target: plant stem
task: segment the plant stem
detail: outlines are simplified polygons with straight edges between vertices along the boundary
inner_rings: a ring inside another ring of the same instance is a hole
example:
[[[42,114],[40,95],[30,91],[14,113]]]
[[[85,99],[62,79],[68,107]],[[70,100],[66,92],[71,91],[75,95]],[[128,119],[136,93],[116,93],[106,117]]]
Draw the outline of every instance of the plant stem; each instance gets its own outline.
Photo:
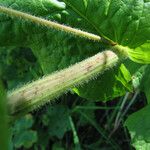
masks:
[[[118,120],[120,119],[121,113],[124,107],[126,102],[128,99],[130,93],[128,92],[127,92],[123,99],[122,103],[120,107],[120,110],[119,110],[115,120],[114,127],[115,129],[118,125]]]
[[[10,93],[8,93],[8,103],[9,113],[14,116],[21,114],[21,115],[38,108],[39,107],[59,96],[65,92],[69,89],[88,81],[99,74],[103,72],[103,71],[112,67],[119,61],[119,59],[117,55],[111,51],[106,51],[99,53],[96,55],[87,59],[68,68],[48,76],[28,84]]]
[[[77,133],[73,120],[71,116],[69,116],[69,120],[71,128],[72,128],[73,136],[74,143],[76,147],[75,149],[77,150],[81,150],[81,148],[79,138],[77,134]]]
[[[115,121],[114,128],[110,134],[109,137],[111,137],[113,133],[117,130],[123,118],[126,114],[127,113],[131,106],[135,101],[140,91],[139,92],[139,88],[135,93],[133,97],[130,101],[126,108],[125,109],[124,113],[123,111],[121,115],[121,111],[122,111],[126,101],[127,101],[128,98],[130,93],[128,91],[123,100],[123,102],[121,106],[120,112],[119,112]]]
[[[26,13],[16,10],[2,6],[0,6],[0,12],[8,15],[13,17],[20,18],[25,19],[23,20],[28,20],[36,24],[45,26],[59,31],[63,31],[69,34],[70,34],[81,37],[91,40],[105,43],[106,44],[111,47],[111,49],[119,54],[121,56],[126,57],[130,56],[128,54],[128,52],[130,49],[130,48],[120,45],[112,41],[110,41],[104,38],[99,36],[92,33],[88,33],[88,32],[77,29],[64,25],[48,20],[38,17],[34,16],[30,14]]]
[[[55,29],[56,30],[60,30],[65,32],[71,34],[81,37],[86,38],[90,40],[96,41],[100,42],[101,41],[101,37],[97,35],[83,31],[78,29],[72,28],[68,26],[59,24],[59,23],[54,22],[38,17],[16,10],[2,6],[0,6],[0,12],[3,13],[4,13],[10,16],[18,18],[21,18],[25,20],[28,20],[36,24],[45,26],[51,28]]]
[[[102,137],[103,138],[105,139],[106,143],[109,143],[111,145],[112,149],[117,150],[115,149],[120,150],[120,148],[115,142],[113,139],[109,139],[109,138],[106,132],[102,127],[89,117],[87,116],[88,115],[81,111],[78,111],[91,125],[95,128]]]
[[[140,91],[141,90],[137,89],[133,97],[127,106],[125,110],[121,115],[120,119],[118,121],[118,126],[122,120],[122,119],[126,114],[129,110],[132,105],[135,101],[137,97],[140,92]]]

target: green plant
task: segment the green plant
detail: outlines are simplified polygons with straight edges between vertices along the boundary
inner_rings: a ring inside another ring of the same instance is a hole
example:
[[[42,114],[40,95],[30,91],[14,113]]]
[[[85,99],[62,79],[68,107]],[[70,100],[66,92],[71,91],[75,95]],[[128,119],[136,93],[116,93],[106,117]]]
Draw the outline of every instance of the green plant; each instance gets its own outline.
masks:
[[[86,1],[79,0],[75,1],[67,0],[58,1],[50,0],[37,1],[35,4],[32,0],[22,1],[23,0],[18,1],[8,0],[4,1],[0,0],[0,27],[0,44],[2,51],[11,51],[15,48],[20,47],[30,48],[31,49],[39,64],[40,68],[37,72],[41,69],[44,75],[57,71],[57,72],[47,76],[37,81],[27,84],[8,93],[8,104],[9,114],[15,117],[17,117],[29,111],[36,109],[42,105],[57,97],[61,94],[70,89],[80,96],[89,100],[100,101],[107,101],[119,96],[125,95],[126,91],[131,92],[138,89],[145,92],[148,100],[149,98],[149,82],[144,82],[144,80],[148,80],[149,65],[140,65],[137,63],[149,64],[150,60],[150,21],[149,23],[150,15],[150,1],[131,0],[122,0],[112,1],[100,0]],[[130,125],[127,120],[126,126],[131,130]],[[74,28],[79,28],[85,30],[86,32]],[[145,138],[145,144],[149,144]],[[35,80],[35,76],[31,78]],[[10,85],[7,80],[8,87]],[[84,83],[88,81],[88,85]],[[58,70],[63,69],[62,72]],[[1,76],[4,75],[2,71]],[[133,145],[138,148],[136,144]],[[57,21],[58,23],[51,21]],[[67,26],[60,24],[66,24]],[[84,59],[84,61],[79,62]],[[68,68],[71,64],[72,66]],[[95,78],[95,80],[90,80]]]

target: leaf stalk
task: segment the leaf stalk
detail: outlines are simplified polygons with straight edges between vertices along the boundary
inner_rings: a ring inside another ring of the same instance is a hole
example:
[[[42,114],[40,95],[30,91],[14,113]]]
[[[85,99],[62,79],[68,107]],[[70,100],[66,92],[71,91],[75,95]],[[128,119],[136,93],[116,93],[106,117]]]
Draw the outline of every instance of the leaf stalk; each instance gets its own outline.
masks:
[[[76,64],[68,68],[44,77],[43,78],[28,84],[20,88],[8,93],[8,106],[10,115],[16,116],[20,114],[24,114],[37,108],[47,103],[56,98],[70,89],[83,83],[87,82],[106,70],[114,66],[119,60],[118,56],[113,52],[111,51],[105,51],[100,53],[99,53],[92,57],[88,58],[87,59]]]
[[[63,31],[67,33],[72,34],[76,36],[82,37],[87,39],[100,42],[101,41],[102,41],[101,37],[92,33],[90,33],[83,31],[79,29],[77,29],[64,25],[48,20],[38,17],[32,15],[27,13],[16,10],[2,6],[0,6],[0,12],[8,15],[13,17],[20,18],[25,19],[23,20],[28,20],[36,24],[48,27],[59,31]]]

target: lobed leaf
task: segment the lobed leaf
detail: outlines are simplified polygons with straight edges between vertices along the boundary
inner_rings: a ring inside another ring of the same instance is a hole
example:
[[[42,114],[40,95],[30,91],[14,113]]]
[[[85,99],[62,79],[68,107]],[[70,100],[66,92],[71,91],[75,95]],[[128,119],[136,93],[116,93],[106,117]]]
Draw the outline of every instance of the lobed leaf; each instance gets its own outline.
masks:
[[[96,0],[78,0],[75,2],[71,0],[63,0],[68,6],[86,20],[90,25],[94,27],[97,33],[110,40],[116,42],[120,45],[129,47],[129,55],[131,59],[139,63],[150,63],[150,60],[148,56],[150,50],[150,44],[149,42],[147,43],[148,40],[150,40],[150,21],[149,23],[150,17],[150,0],[145,1],[137,0],[112,0],[114,1],[106,0],[100,0],[102,1]],[[148,55],[147,57],[144,57],[140,55]],[[142,46],[146,44],[146,47]]]

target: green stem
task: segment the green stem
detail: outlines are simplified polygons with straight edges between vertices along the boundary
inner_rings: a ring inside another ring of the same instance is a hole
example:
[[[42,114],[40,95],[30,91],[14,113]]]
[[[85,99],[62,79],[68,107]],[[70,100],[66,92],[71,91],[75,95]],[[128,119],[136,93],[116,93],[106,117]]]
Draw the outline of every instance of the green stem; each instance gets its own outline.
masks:
[[[90,33],[77,29],[64,25],[48,20],[38,17],[19,11],[9,8],[2,6],[0,6],[0,12],[3,13],[4,13],[10,16],[18,18],[21,18],[25,20],[28,20],[36,24],[45,26],[59,31],[63,31],[69,34],[70,34],[81,37],[86,38],[90,40],[101,42],[102,42],[108,45],[113,51],[117,52],[120,56],[127,57],[128,57],[128,51],[131,50],[127,47],[122,46],[117,44],[112,41],[110,43],[110,41],[99,36],[94,34]]]
[[[117,127],[118,125],[118,121],[121,115],[123,109],[126,103],[126,101],[127,101],[130,94],[128,91],[124,97],[119,110],[115,120],[114,127]]]
[[[70,125],[72,129],[73,134],[73,138],[75,146],[75,149],[77,150],[81,150],[81,148],[79,138],[74,124],[73,120],[71,116],[69,116],[69,119]]]
[[[128,51],[131,49],[129,47],[120,45],[116,44],[118,45],[115,45],[111,47],[112,51],[113,51],[119,55],[119,57],[126,58],[130,57],[129,56]]]
[[[38,80],[28,84],[10,93],[8,93],[8,103],[9,113],[14,116],[16,116],[20,114],[24,114],[37,108],[52,100],[65,92],[69,89],[74,87],[80,84],[88,81],[99,74],[103,72],[103,71],[112,67],[119,61],[119,59],[117,55],[111,51],[106,51],[99,53],[96,55],[87,59],[68,68]]]
[[[90,40],[96,41],[100,42],[101,41],[101,37],[97,35],[83,31],[78,29],[72,28],[68,26],[59,24],[59,23],[54,22],[31,15],[20,11],[14,10],[13,9],[2,6],[0,6],[0,12],[3,13],[8,14],[6,15],[12,16],[17,18],[21,18],[25,20],[28,20],[36,24],[45,26],[51,28],[55,29],[56,30],[60,30],[65,32],[71,34],[81,37],[86,38]]]

